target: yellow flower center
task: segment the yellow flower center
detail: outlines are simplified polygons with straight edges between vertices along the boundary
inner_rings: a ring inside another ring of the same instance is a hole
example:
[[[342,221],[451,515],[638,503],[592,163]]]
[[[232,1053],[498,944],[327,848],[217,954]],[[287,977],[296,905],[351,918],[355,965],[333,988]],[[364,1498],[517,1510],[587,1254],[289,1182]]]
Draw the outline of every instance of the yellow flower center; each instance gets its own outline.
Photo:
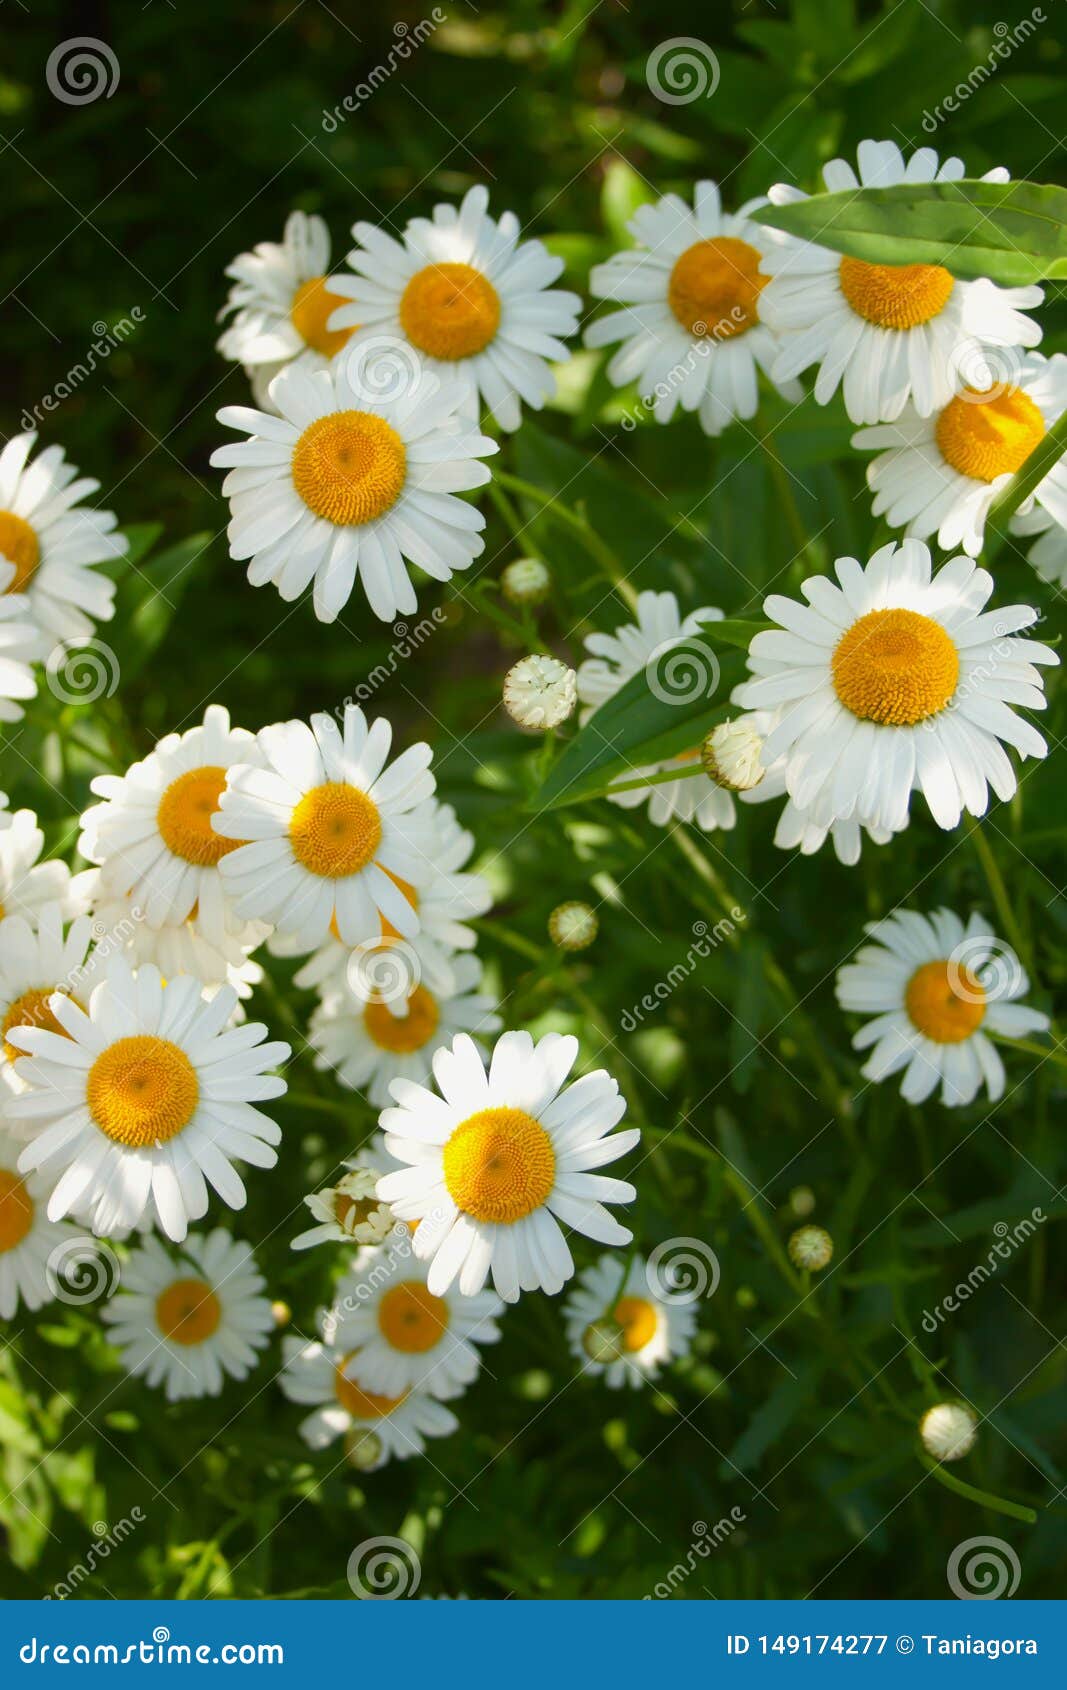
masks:
[[[13,593],[24,591],[36,570],[40,559],[40,549],[36,532],[28,522],[11,512],[0,511],[0,555],[15,566],[15,575],[6,591]]]
[[[11,1029],[19,1027],[37,1027],[67,1037],[66,1033],[52,1013],[49,1004],[53,993],[61,988],[29,989],[11,1004],[0,1027],[0,1037],[3,1041],[4,1053],[10,1062],[18,1060],[27,1053],[9,1042],[7,1036]]]
[[[0,1254],[6,1253],[20,1244],[30,1231],[33,1223],[34,1204],[23,1181],[14,1170],[0,1169]]]
[[[295,490],[314,514],[338,527],[371,523],[392,507],[405,485],[407,455],[401,438],[389,423],[374,414],[359,410],[344,410],[317,419],[302,432],[293,451],[291,470]]]
[[[338,307],[350,303],[347,299],[331,291],[326,278],[320,276],[302,282],[294,294],[290,310],[290,319],[297,332],[308,345],[328,358],[333,357],[346,343],[354,329],[350,328],[332,330],[327,327],[329,317]]]
[[[172,1042],[153,1035],[136,1035],[116,1040],[97,1057],[88,1073],[87,1102],[94,1121],[109,1138],[130,1148],[144,1148],[163,1143],[178,1135],[189,1123],[197,1107],[200,1089],[196,1072],[186,1053]]]
[[[955,644],[942,626],[931,618],[909,609],[874,610],[859,618],[844,634],[834,650],[831,662],[833,682],[839,700],[854,716],[884,725],[913,725],[942,710],[955,691],[959,673],[959,656]]]
[[[392,1348],[407,1354],[421,1354],[433,1348],[446,1334],[449,1323],[448,1305],[444,1300],[430,1293],[425,1284],[419,1281],[409,1281],[391,1288],[381,1299],[378,1310],[378,1323],[381,1333]]]
[[[446,1186],[457,1207],[481,1221],[513,1224],[543,1204],[554,1186],[555,1156],[549,1135],[537,1120],[519,1108],[491,1107],[472,1114],[454,1129],[443,1149],[443,1170]]]
[[[296,859],[314,875],[332,879],[346,878],[357,873],[373,860],[382,838],[381,818],[376,805],[363,791],[346,783],[328,782],[310,790],[298,803],[291,818],[289,830],[290,842]]]
[[[910,1020],[919,1032],[938,1044],[955,1044],[965,1041],[977,1030],[985,1015],[985,992],[977,977],[967,968],[937,959],[921,966],[909,979],[905,993],[905,1008]]]
[[[407,284],[400,302],[399,314],[404,333],[417,349],[437,359],[453,361],[477,355],[493,339],[499,326],[501,312],[500,299],[495,289],[482,273],[466,263],[447,262],[428,266],[416,273]]]
[[[624,1349],[632,1353],[641,1350],[655,1335],[658,1323],[656,1310],[649,1301],[634,1297],[624,1297],[615,1306],[614,1317],[623,1330]]]
[[[226,838],[213,831],[210,818],[219,810],[219,799],[226,783],[226,770],[220,766],[204,766],[186,772],[169,784],[159,802],[156,820],[160,835],[170,851],[184,860],[199,866],[214,866],[226,855],[241,845],[242,841]]]
[[[183,1346],[195,1346],[204,1342],[214,1334],[220,1323],[222,1312],[220,1301],[214,1291],[203,1280],[191,1277],[175,1281],[157,1297],[155,1309],[157,1325],[167,1340]]]
[[[955,278],[943,267],[921,264],[894,266],[867,263],[851,257],[842,257],[839,268],[839,277],[842,293],[854,312],[868,321],[882,327],[897,330],[908,329],[928,322],[943,310],[953,290]]]
[[[394,1015],[387,1003],[372,1000],[365,1005],[363,1012],[364,1026],[369,1037],[380,1049],[399,1054],[407,1054],[421,1049],[432,1037],[439,1023],[439,1011],[435,998],[424,988],[418,985],[409,997],[407,1015],[401,1018]]]
[[[943,459],[958,472],[975,480],[990,483],[1003,474],[1015,474],[1045,436],[1046,426],[1039,408],[1027,394],[1016,388],[1002,391],[994,390],[990,398],[984,399],[972,389],[952,399],[940,414],[936,426],[936,440]]]
[[[758,322],[757,299],[768,278],[759,273],[760,254],[754,247],[733,237],[719,237],[698,242],[682,253],[673,266],[668,287],[668,301],[671,311],[682,326],[696,336],[724,340],[746,332]]]
[[[345,1370],[358,1352],[354,1350],[345,1355],[335,1368],[335,1394],[339,1403],[355,1420],[371,1420],[383,1417],[394,1411],[407,1397],[406,1391],[396,1398],[365,1391],[353,1380],[347,1376]]]

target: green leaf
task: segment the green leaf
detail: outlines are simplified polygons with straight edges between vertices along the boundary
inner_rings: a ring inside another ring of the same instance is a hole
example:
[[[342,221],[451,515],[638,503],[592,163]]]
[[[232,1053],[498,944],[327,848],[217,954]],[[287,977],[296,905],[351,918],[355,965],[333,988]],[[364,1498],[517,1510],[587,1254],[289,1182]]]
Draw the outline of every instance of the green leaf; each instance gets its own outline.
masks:
[[[729,695],[744,673],[744,659],[735,648],[747,649],[752,637],[764,627],[764,623],[728,620],[708,624],[708,634],[680,640],[625,683],[618,693],[599,708],[567,746],[538,793],[537,808],[552,808],[577,801],[606,786],[612,778],[624,779],[636,769],[678,755],[697,746],[708,730],[730,712]]]
[[[1024,285],[1046,278],[1067,278],[1067,188],[1020,181],[1004,183],[964,180],[820,194],[788,205],[764,207],[753,214],[753,219],[867,262],[900,265],[916,263],[938,264],[964,280],[985,277],[1005,286]]]
[[[128,572],[118,588],[113,626],[115,634],[113,646],[124,683],[134,678],[162,642],[197,562],[210,543],[211,535],[201,532],[170,547],[141,566]]]

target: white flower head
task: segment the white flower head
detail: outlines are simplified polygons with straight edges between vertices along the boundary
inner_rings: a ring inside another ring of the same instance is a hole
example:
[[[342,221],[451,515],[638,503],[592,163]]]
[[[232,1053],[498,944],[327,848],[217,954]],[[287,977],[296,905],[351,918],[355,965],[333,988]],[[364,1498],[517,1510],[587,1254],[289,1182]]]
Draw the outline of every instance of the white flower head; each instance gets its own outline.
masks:
[[[608,1388],[638,1387],[655,1378],[664,1364],[688,1353],[696,1324],[696,1309],[692,1303],[658,1297],[651,1288],[645,1259],[636,1255],[622,1280],[617,1260],[607,1254],[579,1274],[564,1310],[569,1344],[583,1371],[594,1376],[603,1375]],[[587,1342],[591,1327],[598,1327],[602,1343],[596,1334]]]
[[[503,701],[508,713],[519,726],[534,730],[549,730],[559,725],[573,714],[577,701],[577,679],[574,671],[551,655],[531,654],[518,661],[506,674],[503,689]]]
[[[72,877],[68,865],[60,859],[40,860],[45,841],[35,813],[27,808],[12,812],[7,807],[7,796],[0,792],[0,918],[14,914],[22,915],[32,924],[36,923],[44,905],[58,903],[65,920],[85,911],[84,883],[80,877]]]
[[[20,1304],[33,1311],[56,1299],[59,1276],[58,1270],[71,1246],[83,1246],[80,1229],[63,1221],[49,1220],[46,1210],[51,1181],[39,1174],[21,1172],[17,1163],[22,1146],[7,1128],[6,1111],[0,1092],[0,1319],[12,1321]]]
[[[59,642],[80,642],[92,635],[94,624],[112,618],[115,583],[94,566],[125,555],[129,543],[116,530],[117,519],[113,512],[89,508],[80,502],[99,490],[98,481],[79,477],[75,466],[65,461],[63,449],[55,444],[42,450],[31,464],[27,461],[37,437],[33,431],[12,437],[0,453],[0,557],[14,566],[14,575],[0,584],[0,592],[25,596],[32,621],[46,637],[46,651]]]
[[[317,1224],[294,1238],[290,1246],[296,1250],[304,1250],[326,1242],[372,1245],[381,1244],[396,1225],[391,1209],[377,1198],[376,1190],[382,1169],[370,1166],[362,1157],[345,1164],[345,1171],[333,1186],[305,1196],[303,1200]]]
[[[337,1341],[308,1342],[296,1337],[285,1337],[281,1343],[285,1367],[278,1380],[288,1400],[313,1409],[300,1423],[300,1434],[312,1450],[320,1451],[342,1436],[356,1455],[355,1464],[367,1471],[376,1470],[392,1459],[407,1459],[425,1452],[426,1440],[450,1435],[460,1424],[451,1409],[427,1392],[407,1389],[393,1396],[364,1389],[352,1372],[359,1357],[346,1352]],[[329,1310],[320,1317],[320,1329],[338,1333],[337,1317]]]

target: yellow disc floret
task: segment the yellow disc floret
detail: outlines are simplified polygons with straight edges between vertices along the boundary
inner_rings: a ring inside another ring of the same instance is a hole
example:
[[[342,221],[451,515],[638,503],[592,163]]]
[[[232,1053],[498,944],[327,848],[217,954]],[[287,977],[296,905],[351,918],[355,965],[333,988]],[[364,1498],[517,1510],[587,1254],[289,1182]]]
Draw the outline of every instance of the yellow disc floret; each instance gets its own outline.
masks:
[[[204,1342],[214,1334],[220,1323],[222,1312],[220,1301],[210,1286],[201,1279],[190,1277],[175,1281],[158,1296],[155,1309],[157,1325],[165,1337],[172,1342],[184,1346],[195,1346]]]
[[[290,842],[296,859],[314,875],[334,879],[355,875],[373,860],[382,838],[381,818],[377,807],[364,791],[345,783],[328,782],[310,790],[295,807],[289,826]]]
[[[940,414],[935,429],[937,445],[944,460],[961,474],[984,483],[991,483],[1003,474],[1015,474],[1045,436],[1046,426],[1039,408],[1027,394],[1016,388],[991,391],[988,399],[971,389],[951,400]]]
[[[319,276],[309,279],[300,285],[295,292],[290,309],[290,319],[294,327],[306,344],[326,357],[331,358],[345,345],[354,329],[346,328],[332,330],[327,327],[329,318],[337,308],[350,303],[347,299],[329,290],[328,278]]]
[[[141,1034],[119,1039],[99,1054],[90,1068],[87,1083],[87,1104],[97,1126],[112,1140],[130,1148],[146,1148],[171,1140],[187,1126],[196,1109],[200,1090],[196,1071],[186,1053],[178,1045],[154,1035]]]
[[[11,512],[0,510],[0,557],[15,565],[15,574],[6,591],[13,593],[24,591],[35,572],[40,560],[40,546],[35,530],[25,519]]]
[[[698,242],[682,253],[673,266],[668,287],[668,301],[671,311],[682,326],[696,336],[724,340],[746,332],[758,322],[757,299],[768,278],[759,273],[760,254],[752,245],[732,237],[719,237]]]
[[[443,1149],[443,1173],[448,1192],[459,1208],[479,1220],[495,1223],[514,1223],[542,1205],[552,1191],[555,1177],[555,1156],[549,1135],[537,1120],[520,1108],[490,1107],[471,1115],[454,1129]]]
[[[355,1420],[371,1420],[384,1417],[394,1411],[405,1399],[407,1391],[396,1397],[366,1391],[349,1377],[346,1370],[359,1351],[351,1351],[336,1365],[334,1379],[335,1394],[339,1403]]]
[[[949,271],[939,266],[921,264],[894,266],[867,263],[851,257],[842,257],[839,268],[839,277],[842,293],[854,312],[871,323],[888,329],[905,330],[924,324],[940,314],[952,294],[955,281]]]
[[[658,1323],[656,1308],[648,1301],[637,1297],[628,1296],[623,1298],[615,1305],[614,1316],[623,1332],[623,1347],[627,1352],[634,1353],[644,1348],[655,1335]]]
[[[201,867],[214,866],[227,854],[241,845],[241,841],[225,838],[213,830],[210,819],[219,810],[219,799],[226,783],[226,770],[220,766],[209,765],[187,771],[169,784],[161,797],[157,811],[157,825],[160,835],[170,851],[184,860]]]
[[[20,1244],[30,1231],[33,1223],[34,1205],[24,1182],[14,1170],[0,1168],[0,1254],[6,1253]]]
[[[26,1052],[10,1043],[7,1036],[11,1029],[21,1027],[37,1027],[64,1036],[69,1037],[50,1010],[50,999],[57,988],[29,989],[12,1002],[5,1015],[0,1030],[4,1053],[10,1061],[18,1061]]]
[[[449,1321],[448,1305],[443,1299],[431,1294],[424,1282],[412,1280],[392,1287],[383,1295],[378,1308],[378,1326],[385,1340],[393,1349],[410,1354],[421,1354],[433,1348],[447,1333]]]
[[[394,505],[404,486],[406,475],[406,453],[402,440],[394,428],[382,418],[362,410],[345,410],[320,417],[302,432],[293,451],[291,470],[295,490],[315,515],[337,526],[364,525],[377,519]]]
[[[423,1048],[432,1037],[439,1023],[439,1011],[435,998],[424,988],[418,985],[407,1000],[407,1014],[402,1017],[396,1016],[387,1003],[373,1000],[366,1004],[363,1011],[364,1026],[369,1037],[380,1049],[399,1054],[408,1054]]]
[[[918,1031],[938,1044],[954,1044],[964,1042],[978,1029],[985,1015],[985,991],[977,977],[968,969],[945,960],[935,960],[920,966],[909,979],[905,992],[905,1007],[909,1018]]]
[[[955,692],[959,674],[959,654],[947,630],[931,618],[908,609],[874,610],[859,618],[844,634],[834,650],[831,662],[833,682],[839,700],[853,715],[885,726],[913,725],[941,711]]]
[[[497,334],[501,313],[500,299],[494,287],[480,271],[465,263],[447,262],[425,267],[414,275],[405,288],[399,307],[400,322],[406,336],[416,348],[430,356],[445,361],[455,361],[473,356],[482,351]]]

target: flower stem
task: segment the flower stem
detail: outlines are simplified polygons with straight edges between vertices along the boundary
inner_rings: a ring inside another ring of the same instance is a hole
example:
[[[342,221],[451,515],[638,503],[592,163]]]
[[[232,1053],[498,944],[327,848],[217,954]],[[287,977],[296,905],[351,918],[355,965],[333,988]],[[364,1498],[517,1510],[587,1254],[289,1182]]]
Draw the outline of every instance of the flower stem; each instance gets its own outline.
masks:
[[[538,501],[547,515],[556,517],[578,535],[590,555],[631,610],[637,610],[637,593],[625,577],[616,558],[586,518],[563,504],[553,495],[520,478],[502,471],[497,471],[494,479],[520,497]]]
[[[983,1507],[1029,1524],[1036,1524],[1037,1512],[1031,1508],[970,1485],[944,1469],[942,1464],[923,1454],[920,1458],[924,1467],[946,1488]]]
[[[996,544],[1005,537],[1010,519],[1029,498],[1067,449],[1067,411],[1053,425],[992,504],[987,521],[986,544],[988,549],[991,538]]]

